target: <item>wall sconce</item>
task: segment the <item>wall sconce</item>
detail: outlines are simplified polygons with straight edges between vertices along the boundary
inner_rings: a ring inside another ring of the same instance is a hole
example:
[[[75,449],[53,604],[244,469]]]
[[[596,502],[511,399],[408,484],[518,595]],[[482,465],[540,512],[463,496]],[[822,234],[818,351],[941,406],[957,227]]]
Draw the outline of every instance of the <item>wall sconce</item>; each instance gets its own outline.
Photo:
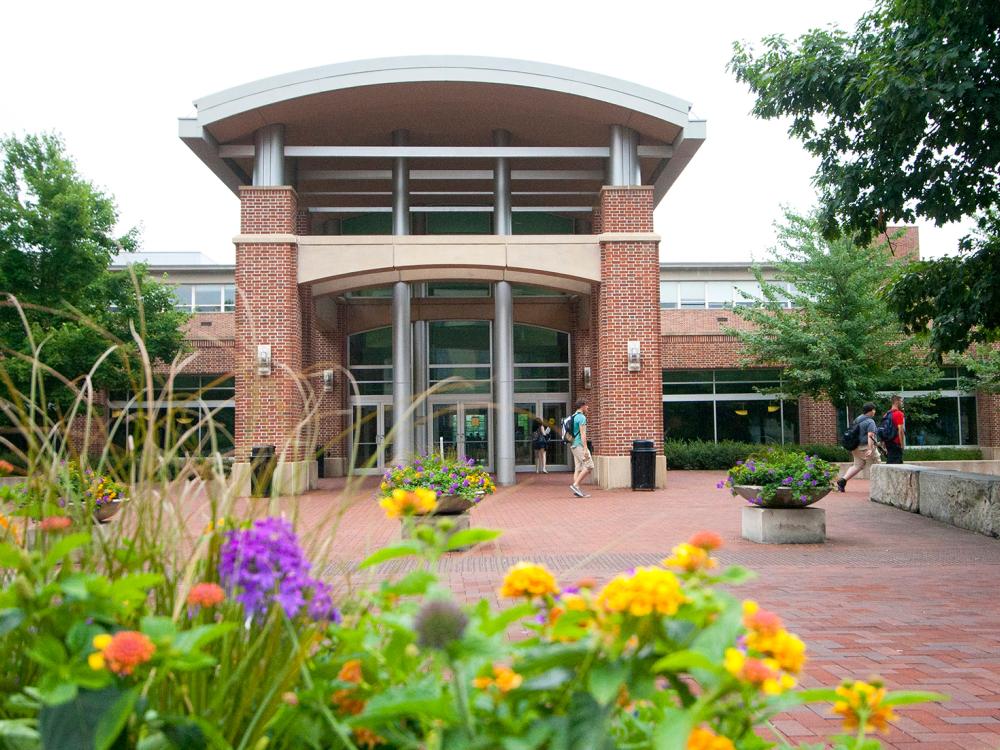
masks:
[[[583,388],[589,390],[592,386],[592,374],[591,367],[587,366],[583,368],[582,376]]]
[[[628,371],[632,372],[641,371],[641,358],[640,341],[628,341],[627,346],[627,351]]]
[[[263,376],[269,376],[271,373],[271,345],[267,344],[259,344],[257,347],[257,374]]]
[[[334,387],[334,370],[330,369],[325,369],[322,374],[323,390],[327,393],[332,392]]]

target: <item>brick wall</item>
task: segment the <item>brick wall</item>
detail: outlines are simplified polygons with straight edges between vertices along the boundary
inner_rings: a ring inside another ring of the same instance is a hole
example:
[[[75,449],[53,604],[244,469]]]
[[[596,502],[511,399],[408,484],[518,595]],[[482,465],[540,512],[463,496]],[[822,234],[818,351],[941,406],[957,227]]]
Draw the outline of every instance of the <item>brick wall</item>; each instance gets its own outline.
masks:
[[[977,439],[980,446],[993,448],[1000,446],[1000,394],[983,392],[977,392]]]
[[[666,369],[739,368],[742,349],[736,337],[723,335],[670,335],[661,337],[661,357],[662,367]]]
[[[310,442],[330,456],[341,457],[348,455],[345,431],[347,427],[346,396],[348,381],[344,366],[347,342],[344,309],[339,305],[335,305],[335,322],[321,320],[317,312],[317,300],[313,297],[311,287],[305,284],[300,290],[300,303],[303,315],[304,368],[309,382],[313,408],[309,426]],[[334,371],[334,386],[331,392],[324,391],[322,375],[328,368]],[[335,304],[324,299],[326,304]]]
[[[889,250],[894,258],[905,261],[913,261],[920,260],[919,233],[919,228],[914,226],[889,226],[885,232],[877,237],[876,243],[885,242],[889,245]]]
[[[297,244],[276,242],[267,244],[237,243],[235,281],[237,289],[235,321],[236,429],[236,455],[244,460],[253,445],[273,445],[289,460],[301,460],[304,452],[296,429],[303,409],[297,381],[302,372],[302,325],[297,276]],[[297,198],[294,190],[288,187],[243,187],[241,191],[241,232],[248,234],[294,233],[297,214]],[[256,358],[257,344],[270,344],[272,355],[271,375],[257,375]]]
[[[658,300],[659,270],[658,241],[613,240],[601,243],[601,283],[595,308],[597,336],[597,420],[594,431],[595,454],[609,456],[627,456],[634,438],[653,439],[658,446],[662,443],[660,323]],[[603,188],[601,192],[600,225],[603,233],[641,233],[653,231],[652,187]],[[627,343],[630,339],[640,341],[642,368],[638,373],[627,370]]]
[[[825,401],[819,401],[807,396],[802,396],[799,400],[800,444],[837,444],[837,422],[836,411],[832,403]]]

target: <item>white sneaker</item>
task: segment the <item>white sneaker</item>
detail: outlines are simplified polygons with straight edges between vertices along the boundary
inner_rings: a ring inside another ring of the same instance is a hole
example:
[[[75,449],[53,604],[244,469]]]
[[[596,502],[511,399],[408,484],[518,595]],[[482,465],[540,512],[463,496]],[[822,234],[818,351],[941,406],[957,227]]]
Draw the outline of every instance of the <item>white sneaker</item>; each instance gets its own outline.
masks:
[[[570,488],[573,494],[578,497],[586,497],[585,493],[584,493],[574,484],[570,484]]]

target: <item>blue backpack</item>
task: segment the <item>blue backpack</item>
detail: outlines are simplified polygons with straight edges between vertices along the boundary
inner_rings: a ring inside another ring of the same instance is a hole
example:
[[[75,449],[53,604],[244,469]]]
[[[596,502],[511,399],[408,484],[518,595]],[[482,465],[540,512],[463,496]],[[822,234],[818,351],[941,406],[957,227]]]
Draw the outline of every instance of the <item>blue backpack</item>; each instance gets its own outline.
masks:
[[[898,436],[898,428],[892,417],[892,410],[886,412],[882,419],[881,424],[878,429],[878,437],[883,443],[894,442]]]
[[[568,444],[572,444],[574,441],[576,436],[574,433],[574,420],[576,412],[563,419],[561,424],[562,430],[562,439]]]

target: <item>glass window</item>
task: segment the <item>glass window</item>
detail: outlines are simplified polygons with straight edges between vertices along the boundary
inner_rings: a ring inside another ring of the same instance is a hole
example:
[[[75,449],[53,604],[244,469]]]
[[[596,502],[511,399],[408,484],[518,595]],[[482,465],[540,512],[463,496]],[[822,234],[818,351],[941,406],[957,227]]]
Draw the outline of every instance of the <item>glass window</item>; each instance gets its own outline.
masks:
[[[694,401],[692,402],[663,402],[663,414],[664,434],[666,439],[675,440],[701,440],[711,442],[715,440],[713,422],[713,401]]]
[[[799,442],[799,414],[797,401],[793,400],[783,400],[782,405],[783,439],[786,444]]]
[[[751,282],[736,282],[733,284],[734,290],[734,302],[736,306],[752,306],[758,304],[762,296],[760,285],[757,281]],[[751,299],[747,299],[744,294],[749,295]]]
[[[679,295],[681,308],[705,308],[705,282],[679,282]]]
[[[429,332],[430,364],[441,364],[489,365],[491,350],[490,323],[483,321],[433,321],[428,324]]]
[[[660,281],[660,306],[663,308],[676,309],[678,306],[678,282]]]
[[[192,306],[193,285],[181,284],[174,288],[174,295],[176,299],[176,307],[191,312]]]
[[[731,307],[733,302],[733,286],[731,282],[709,282],[706,284],[707,292],[708,307],[715,309]]]
[[[779,401],[719,401],[716,405],[716,412],[718,439],[764,444],[780,444],[782,440],[781,410]]]
[[[235,285],[223,285],[223,310],[226,312],[231,312],[235,310]]]
[[[344,297],[351,298],[392,298],[392,288],[388,286],[381,287],[373,287],[362,289],[353,290],[346,293]]]
[[[514,358],[515,363],[531,363],[544,364],[569,362],[569,337],[567,333],[537,326],[525,325],[513,325],[513,336]]]
[[[960,431],[961,445],[974,445],[978,443],[977,428],[977,408],[975,396],[960,396],[959,400]]]
[[[487,284],[463,282],[432,282],[427,284],[427,297],[446,297],[450,298],[463,297],[491,297],[491,285]]]
[[[349,339],[349,364],[352,368],[358,366],[392,366],[392,334],[391,327],[384,327],[352,335]]]
[[[194,287],[195,312],[219,312],[222,308],[222,288],[218,285],[199,284]]]
[[[558,290],[541,287],[525,285],[512,284],[512,295],[516,297],[561,297],[570,296]]]

